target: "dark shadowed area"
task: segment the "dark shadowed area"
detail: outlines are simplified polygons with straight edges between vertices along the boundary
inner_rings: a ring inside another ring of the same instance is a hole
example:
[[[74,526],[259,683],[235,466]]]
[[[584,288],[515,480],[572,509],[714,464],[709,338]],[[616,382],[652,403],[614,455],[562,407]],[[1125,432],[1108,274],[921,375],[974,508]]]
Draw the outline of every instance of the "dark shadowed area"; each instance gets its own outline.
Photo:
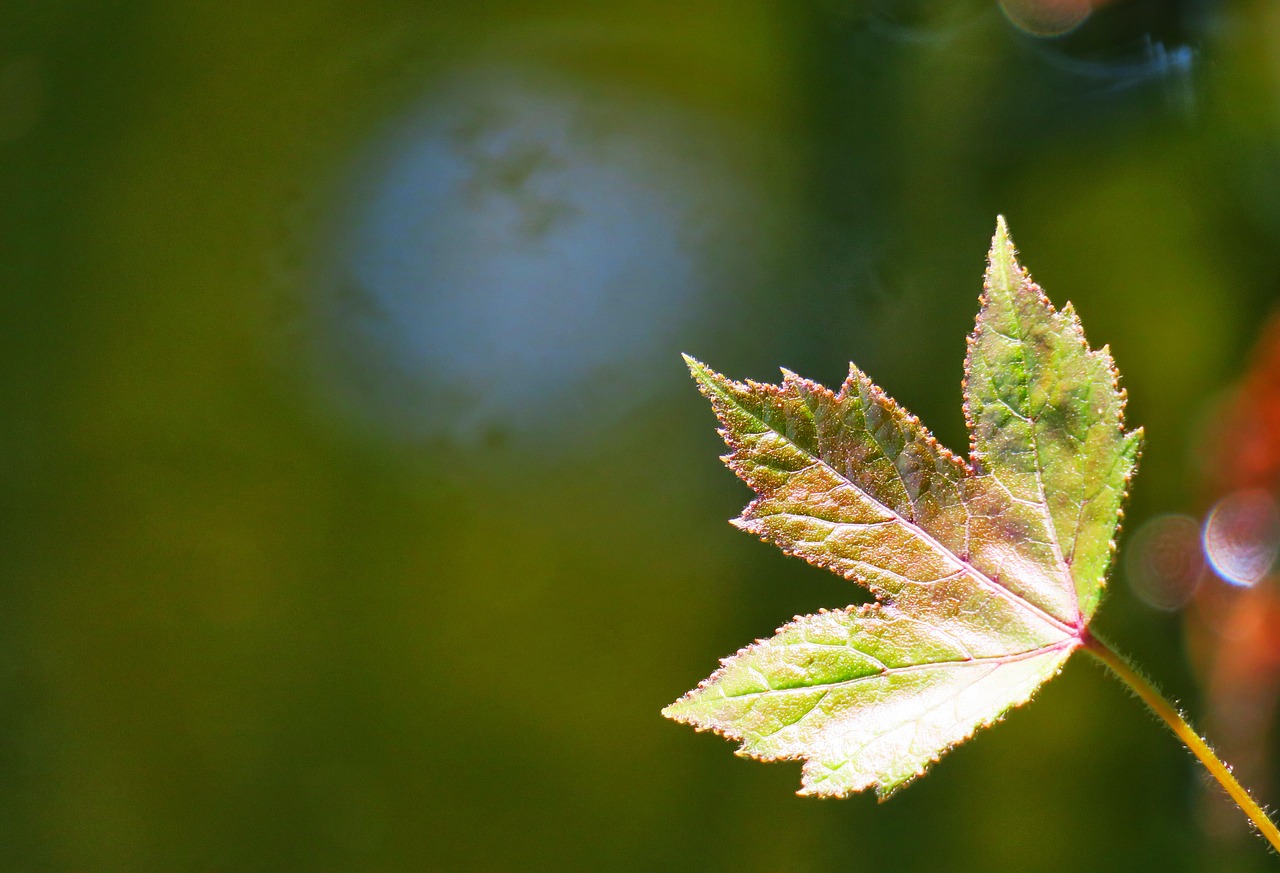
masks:
[[[1091,662],[1078,657],[1026,707],[957,750],[891,801],[799,799],[799,765],[736,759],[728,742],[661,719],[658,712],[734,651],[797,615],[865,600],[864,592],[730,527],[749,491],[715,460],[724,448],[679,356],[687,351],[732,377],[775,380],[779,365],[835,386],[853,360],[956,450],[968,447],[960,405],[961,367],[996,213],[1006,214],[1025,261],[1056,303],[1073,300],[1094,346],[1110,344],[1147,440],[1099,629],[1175,696],[1272,807],[1280,804],[1280,587],[1273,570],[1280,541],[1280,332],[1265,325],[1280,297],[1280,4],[1197,0],[734,0],[645,2],[348,0],[260,3],[0,1],[0,304],[3,308],[0,450],[0,870],[746,871],[1265,871],[1276,861],[1173,738]]]

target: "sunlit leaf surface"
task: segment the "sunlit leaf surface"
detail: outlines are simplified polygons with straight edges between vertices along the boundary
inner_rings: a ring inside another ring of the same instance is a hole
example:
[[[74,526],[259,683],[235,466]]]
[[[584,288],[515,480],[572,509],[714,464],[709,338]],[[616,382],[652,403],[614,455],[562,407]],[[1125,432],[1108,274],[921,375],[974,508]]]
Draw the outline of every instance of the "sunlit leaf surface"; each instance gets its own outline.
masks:
[[[838,393],[785,371],[781,385],[734,382],[689,358],[690,370],[718,416],[729,452],[724,461],[759,495],[733,523],[792,554],[866,585],[879,603],[798,618],[772,637],[741,650],[699,687],[663,711],[669,717],[741,742],[740,754],[765,759],[805,759],[802,794],[840,796],[874,786],[882,798],[924,772],[943,752],[1029,698],[1081,644],[1104,587],[1125,488],[1135,464],[1141,431],[1123,432],[1123,397],[1108,350],[1090,351],[1072,308],[1056,311],[1020,265],[1002,219],[990,252],[984,295],[966,361],[965,406],[973,446],[968,464],[947,450],[854,366]]]

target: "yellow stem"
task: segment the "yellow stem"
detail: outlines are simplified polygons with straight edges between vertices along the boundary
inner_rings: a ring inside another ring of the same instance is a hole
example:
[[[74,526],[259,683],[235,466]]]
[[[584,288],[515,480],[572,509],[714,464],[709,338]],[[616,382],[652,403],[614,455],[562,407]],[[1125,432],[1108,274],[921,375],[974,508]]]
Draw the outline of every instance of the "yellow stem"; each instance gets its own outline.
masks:
[[[1122,657],[1092,634],[1087,634],[1084,642],[1086,650],[1101,661],[1121,680],[1126,684],[1158,715],[1209,771],[1276,850],[1280,853],[1280,831],[1203,739],[1195,732],[1176,708],[1149,682]]]

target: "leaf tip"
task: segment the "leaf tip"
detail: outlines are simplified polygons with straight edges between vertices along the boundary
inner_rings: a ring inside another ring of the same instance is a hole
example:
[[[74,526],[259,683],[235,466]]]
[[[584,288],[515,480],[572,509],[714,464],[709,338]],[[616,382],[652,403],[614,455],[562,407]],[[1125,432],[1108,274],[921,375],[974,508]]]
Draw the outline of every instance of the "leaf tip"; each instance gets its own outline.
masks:
[[[702,392],[712,398],[712,392],[717,384],[726,381],[722,376],[697,359],[686,353],[682,353],[682,357],[692,376]]]
[[[1019,273],[1016,248],[1010,235],[1007,223],[1003,215],[999,214],[989,253],[989,265],[994,270],[999,269],[1006,281]]]
[[[678,723],[690,725],[701,731],[707,727],[692,716],[691,710],[696,701],[696,697],[703,684],[699,686],[663,708],[659,713],[665,718]]]

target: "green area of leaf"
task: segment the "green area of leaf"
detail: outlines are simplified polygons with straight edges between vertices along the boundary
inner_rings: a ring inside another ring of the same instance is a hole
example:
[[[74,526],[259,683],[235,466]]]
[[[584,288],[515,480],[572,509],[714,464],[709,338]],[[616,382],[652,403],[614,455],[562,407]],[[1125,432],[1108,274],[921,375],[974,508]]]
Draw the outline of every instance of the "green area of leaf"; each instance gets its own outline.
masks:
[[[730,451],[723,459],[759,495],[733,523],[790,553],[864,585],[878,598],[876,605],[799,617],[771,638],[743,649],[663,714],[741,742],[739,753],[760,759],[804,759],[802,794],[839,796],[872,787],[883,798],[925,771],[942,753],[1029,698],[1083,643],[1105,583],[1126,484],[1134,469],[1141,435],[1123,430],[1124,399],[1108,349],[1091,350],[1070,304],[1057,312],[1020,264],[1001,218],[991,246],[982,304],[966,357],[964,403],[972,444],[968,463],[953,454],[855,367],[837,393],[786,371],[780,385],[735,382],[686,357],[699,389],[710,399]]]

